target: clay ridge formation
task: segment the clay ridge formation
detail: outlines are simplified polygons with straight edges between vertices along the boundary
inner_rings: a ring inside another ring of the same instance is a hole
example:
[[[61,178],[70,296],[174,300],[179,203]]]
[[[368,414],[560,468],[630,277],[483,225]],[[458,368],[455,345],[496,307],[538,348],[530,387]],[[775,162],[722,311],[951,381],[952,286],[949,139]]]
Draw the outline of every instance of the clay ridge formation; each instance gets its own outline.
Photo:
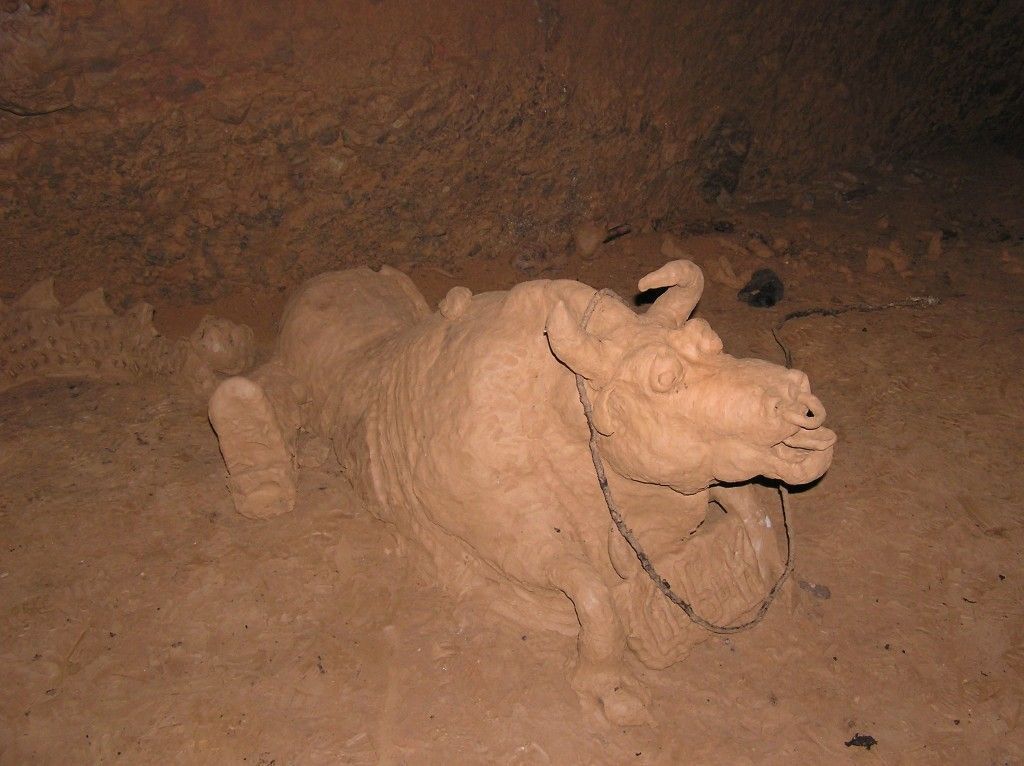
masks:
[[[115,315],[106,303],[102,288],[87,293],[67,307],[62,307],[54,295],[52,278],[35,284],[10,306],[0,303],[0,393],[32,380],[53,377],[133,380],[152,375],[166,376],[181,380],[201,391],[211,391],[218,381],[218,376],[236,374],[253,365],[255,350],[252,329],[212,316],[206,316],[188,339],[174,340],[161,336],[152,323],[153,307],[144,303],[136,304],[123,315]]]

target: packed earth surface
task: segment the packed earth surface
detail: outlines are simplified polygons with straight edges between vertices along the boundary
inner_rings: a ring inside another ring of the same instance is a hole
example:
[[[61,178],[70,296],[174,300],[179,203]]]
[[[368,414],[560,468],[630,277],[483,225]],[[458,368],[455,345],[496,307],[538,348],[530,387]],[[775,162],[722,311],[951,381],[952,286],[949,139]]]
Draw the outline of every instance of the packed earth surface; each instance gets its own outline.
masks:
[[[785,349],[812,380],[839,440],[830,472],[789,495],[795,571],[762,623],[736,635],[710,637],[668,670],[637,670],[652,696],[650,725],[616,727],[583,709],[567,678],[576,639],[503,617],[485,597],[454,598],[402,558],[394,531],[371,516],[333,462],[301,471],[295,511],[259,522],[236,514],[204,398],[174,379],[32,381],[0,396],[0,763],[485,764],[1012,764],[1024,762],[1024,525],[1020,511],[1024,490],[1024,161],[1013,146],[1021,102],[1014,52],[994,46],[1003,86],[982,89],[988,50],[941,13],[925,25],[899,3],[887,18],[805,16],[793,39],[732,3],[705,10],[707,34],[724,46],[704,61],[694,40],[697,10],[667,56],[629,60],[629,50],[667,44],[666,19],[624,10],[634,25],[616,24],[611,2],[590,28],[576,3],[537,2],[528,20],[497,3],[495,39],[476,31],[474,12],[447,10],[422,20],[412,7],[388,1],[359,5],[359,27],[322,16],[212,18],[210,10],[142,11],[100,3],[0,4],[5,89],[0,96],[0,297],[8,304],[38,279],[53,276],[62,302],[102,285],[116,307],[147,299],[161,333],[184,339],[207,313],[252,325],[264,361],[288,292],[319,270],[386,263],[407,272],[433,306],[456,284],[481,293],[537,278],[572,278],[635,300],[637,279],[664,264],[664,235],[675,237],[708,281],[698,312],[723,338],[727,352],[782,363]],[[779,304],[758,309],[736,299],[751,274],[767,267],[785,286]],[[936,83],[929,101],[886,83],[957,63],[960,49],[975,63]],[[1017,39],[1010,4],[977,4],[995,40]],[[727,88],[747,38],[754,53],[743,89]],[[881,74],[862,51],[896,49],[902,34],[910,41]],[[816,57],[827,62],[799,81],[785,73]],[[858,44],[832,56],[837,25]],[[534,58],[507,69],[524,47]]]
[[[747,632],[702,643],[680,665],[643,675],[653,694],[653,726],[617,729],[583,714],[563,672],[576,651],[573,640],[498,619],[486,603],[455,602],[406,567],[387,528],[367,514],[344,481],[328,469],[303,471],[296,511],[268,521],[248,521],[234,512],[203,399],[162,379],[133,385],[55,380],[21,387],[3,396],[2,572],[3,761],[8,762],[90,762],[414,763],[450,760],[471,763],[773,763],[856,762],[867,753],[846,743],[859,733],[878,740],[871,752],[893,763],[1012,763],[1023,755],[1019,725],[1024,664],[1019,466],[1024,399],[1020,382],[1024,221],[1006,215],[1021,187],[1021,165],[1003,160],[996,167],[947,162],[912,185],[900,178],[866,202],[813,211],[731,210],[731,233],[694,239],[693,254],[712,277],[699,311],[724,335],[727,351],[780,359],[770,328],[790,310],[934,297],[938,305],[790,320],[778,334],[813,379],[841,439],[833,467],[821,482],[790,497],[797,559],[793,578],[764,623]],[[565,273],[630,294],[635,276],[654,268],[663,256],[625,236],[566,266]],[[713,279],[724,258],[738,274],[769,264],[786,280],[786,299],[773,309],[755,309],[736,301],[734,288]],[[456,281],[480,289],[517,280],[507,263],[476,261],[452,279],[429,271],[420,282],[435,301]],[[268,340],[280,299],[272,295],[233,307]],[[904,243],[906,269],[868,272],[867,248]],[[741,244],[750,231],[778,245],[770,254],[755,255]],[[201,310],[165,307],[168,334]],[[950,231],[933,258],[921,232]]]

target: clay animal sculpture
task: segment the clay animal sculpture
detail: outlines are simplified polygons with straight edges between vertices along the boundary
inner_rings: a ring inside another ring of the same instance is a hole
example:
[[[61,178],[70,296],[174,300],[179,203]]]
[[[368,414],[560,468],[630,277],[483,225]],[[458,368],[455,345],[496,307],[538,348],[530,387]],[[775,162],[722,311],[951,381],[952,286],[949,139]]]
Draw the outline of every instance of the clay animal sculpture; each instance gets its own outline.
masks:
[[[706,635],[658,591],[610,519],[588,446],[590,431],[575,381],[579,375],[593,407],[593,423],[611,491],[659,572],[709,620],[728,624],[754,612],[783,567],[776,512],[748,481],[759,476],[799,485],[820,477],[830,465],[836,435],[822,425],[826,414],[803,373],[762,361],[730,357],[706,321],[689,317],[702,293],[703,275],[693,263],[679,259],[640,280],[640,290],[668,288],[643,315],[575,280],[540,280],[477,296],[455,287],[433,313],[411,281],[391,267],[326,273],[302,285],[285,310],[273,360],[250,375],[222,382],[210,400],[209,415],[219,440],[236,509],[245,516],[264,519],[294,507],[297,435],[302,429],[331,442],[339,461],[377,516],[393,525],[411,550],[423,550],[441,582],[456,590],[490,582],[517,595],[520,617],[535,626],[572,627],[578,635],[578,661],[571,681],[583,701],[617,724],[647,721],[645,688],[639,683],[627,649],[652,668],[674,663]],[[593,300],[585,328],[581,321]]]
[[[144,303],[137,304],[122,315],[115,315],[106,303],[102,289],[93,290],[65,308],[55,298],[52,278],[35,284],[10,306],[0,303],[0,393],[32,380],[52,377],[132,380],[151,375],[169,376],[187,383],[208,395],[222,376],[236,374],[252,366],[255,354],[252,330],[246,326],[210,316],[205,317],[187,340],[172,340],[159,334],[152,323],[153,307]]]

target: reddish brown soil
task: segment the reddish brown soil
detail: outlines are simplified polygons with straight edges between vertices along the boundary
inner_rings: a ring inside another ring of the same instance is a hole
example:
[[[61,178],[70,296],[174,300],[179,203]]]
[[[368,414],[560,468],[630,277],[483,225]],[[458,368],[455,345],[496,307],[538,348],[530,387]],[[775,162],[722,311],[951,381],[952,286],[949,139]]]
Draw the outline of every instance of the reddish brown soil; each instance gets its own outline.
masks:
[[[1018,763],[1024,756],[1020,726],[1024,665],[1024,588],[1021,462],[1024,401],[1020,380],[1024,322],[1020,163],[992,158],[972,164],[951,160],[871,180],[879,191],[854,203],[820,203],[812,212],[752,205],[727,214],[742,242],[752,230],[776,242],[778,252],[764,259],[718,244],[738,273],[771,264],[788,284],[782,306],[760,311],[737,303],[732,290],[711,278],[701,311],[724,336],[728,350],[779,359],[769,328],[789,309],[930,295],[942,299],[937,307],[792,320],[780,333],[824,400],[841,441],[833,468],[819,484],[792,496],[796,573],[763,625],[727,639],[712,638],[671,669],[643,674],[653,693],[654,726],[619,730],[583,714],[564,672],[575,651],[571,639],[506,622],[479,602],[457,603],[398,559],[389,530],[367,515],[343,480],[329,470],[304,470],[295,513],[260,523],[236,516],[224,485],[224,469],[200,401],[160,380],[136,386],[53,382],[15,389],[0,400],[0,541],[0,676],[0,760],[4,763],[609,763]],[[626,237],[556,272],[629,293],[634,279],[665,259],[638,237]],[[505,286],[518,278],[506,261],[464,261],[452,277],[430,269],[412,272],[432,300],[457,281],[476,288]],[[280,301],[276,295],[223,302],[220,312],[256,322],[267,339]],[[909,259],[905,273],[866,273],[866,247],[900,240]],[[948,230],[941,252],[929,259],[919,231]],[[164,326],[187,328],[200,310],[163,310]],[[843,745],[858,733],[878,741],[870,753]],[[695,257],[713,275],[716,256],[697,249]]]

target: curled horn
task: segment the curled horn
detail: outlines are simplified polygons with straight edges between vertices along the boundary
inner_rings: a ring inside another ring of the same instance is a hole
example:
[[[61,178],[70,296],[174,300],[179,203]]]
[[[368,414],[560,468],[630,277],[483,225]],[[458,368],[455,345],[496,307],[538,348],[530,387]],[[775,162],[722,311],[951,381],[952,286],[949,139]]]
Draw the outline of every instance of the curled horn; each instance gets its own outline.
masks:
[[[573,316],[564,301],[558,301],[548,316],[545,329],[550,348],[557,359],[574,372],[589,380],[605,380],[612,375],[612,360],[600,340],[581,327],[579,319]]]
[[[672,329],[679,328],[689,317],[701,297],[704,286],[704,279],[700,268],[690,261],[677,259],[666,264],[659,269],[640,280],[638,287],[641,292],[664,287],[669,287],[655,302],[645,315],[647,319]]]

